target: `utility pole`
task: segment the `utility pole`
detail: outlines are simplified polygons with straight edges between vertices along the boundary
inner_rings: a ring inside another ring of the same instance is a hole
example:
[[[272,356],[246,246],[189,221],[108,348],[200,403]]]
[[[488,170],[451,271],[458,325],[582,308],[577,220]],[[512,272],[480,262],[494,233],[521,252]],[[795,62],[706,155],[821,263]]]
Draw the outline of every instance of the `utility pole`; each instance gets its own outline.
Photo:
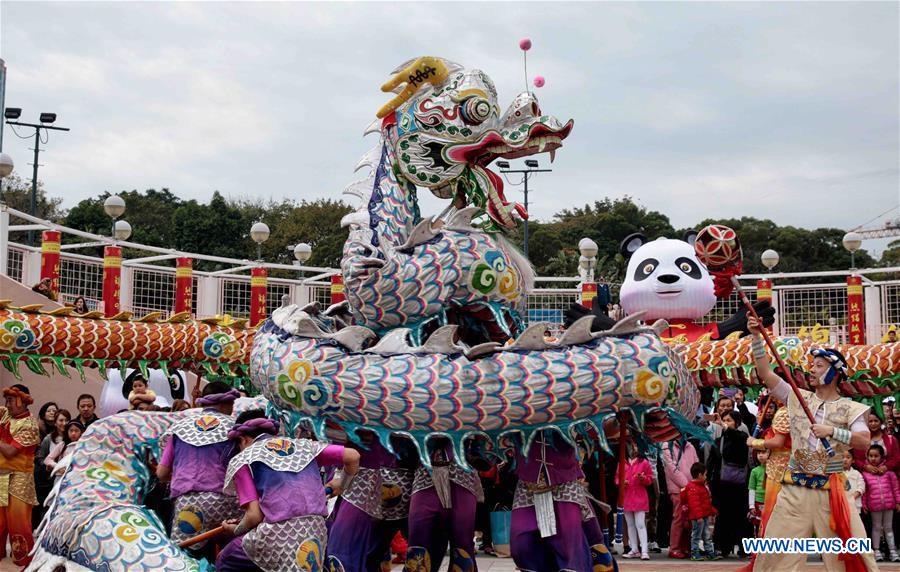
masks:
[[[510,169],[510,164],[506,161],[498,161],[497,164],[500,168],[500,173],[504,174],[519,173],[523,175],[524,193],[524,205],[526,213],[529,213],[529,204],[528,195],[529,189],[528,184],[530,176],[535,173],[552,172],[552,169],[540,169],[537,160],[531,159],[525,160],[526,169]],[[529,221],[527,217],[524,222],[524,237],[523,254],[527,260],[529,253]]]
[[[36,210],[37,190],[40,146],[41,138],[40,133],[42,129],[48,130],[65,131],[70,131],[70,128],[59,127],[51,125],[56,119],[56,113],[40,113],[40,124],[12,121],[7,121],[7,125],[30,127],[35,129],[35,133],[33,136],[35,138],[33,170],[32,185],[30,201],[30,215],[37,216]],[[34,231],[28,230],[28,244],[34,246]],[[22,110],[17,108],[15,116],[17,119]],[[5,116],[9,117],[10,110],[5,110]],[[25,137],[19,136],[20,138],[27,139],[32,136]]]

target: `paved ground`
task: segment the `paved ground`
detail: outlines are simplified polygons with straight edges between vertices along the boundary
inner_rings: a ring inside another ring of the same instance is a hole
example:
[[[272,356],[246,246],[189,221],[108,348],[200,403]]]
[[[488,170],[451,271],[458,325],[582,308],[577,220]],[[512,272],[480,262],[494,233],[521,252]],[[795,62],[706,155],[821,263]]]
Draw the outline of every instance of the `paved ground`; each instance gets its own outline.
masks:
[[[744,560],[730,559],[712,562],[692,562],[688,560],[677,560],[669,559],[663,554],[653,554],[650,561],[638,561],[617,559],[620,571],[651,572],[691,571],[698,570],[718,572],[722,571],[732,571],[748,562]],[[511,558],[480,557],[477,559],[479,572],[513,572],[517,570]],[[900,572],[900,564],[878,563],[882,572]],[[820,562],[808,563],[805,571],[810,572],[824,572],[824,565]],[[394,567],[393,572],[400,572],[403,568],[399,565]],[[441,571],[447,571],[446,559]]]
[[[647,572],[660,572],[704,570],[717,572],[722,571],[732,571],[745,562],[732,559],[714,562],[693,562],[681,560],[671,560],[662,555],[654,554],[650,561],[636,561],[618,560],[620,570],[624,571]],[[478,557],[478,572],[515,572],[516,568],[510,558]],[[12,572],[21,570],[13,565],[8,558],[0,562],[0,572]],[[880,563],[880,570],[887,572],[900,572],[900,564]],[[809,572],[823,572],[825,567],[820,563],[811,563],[805,568]],[[394,572],[402,571],[402,566],[394,566]],[[446,571],[446,559],[441,571]]]

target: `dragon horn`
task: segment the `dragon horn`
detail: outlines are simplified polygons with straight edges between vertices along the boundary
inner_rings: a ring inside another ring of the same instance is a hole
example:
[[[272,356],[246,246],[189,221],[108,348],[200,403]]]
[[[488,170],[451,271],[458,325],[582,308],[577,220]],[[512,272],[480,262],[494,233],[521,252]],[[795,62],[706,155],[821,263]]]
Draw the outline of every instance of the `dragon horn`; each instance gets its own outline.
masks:
[[[426,83],[437,86],[445,81],[451,71],[443,59],[431,56],[422,56],[395,73],[393,77],[380,87],[383,92],[391,92],[405,83],[407,85],[392,100],[380,108],[376,114],[379,119],[383,119],[401,105],[407,101]]]

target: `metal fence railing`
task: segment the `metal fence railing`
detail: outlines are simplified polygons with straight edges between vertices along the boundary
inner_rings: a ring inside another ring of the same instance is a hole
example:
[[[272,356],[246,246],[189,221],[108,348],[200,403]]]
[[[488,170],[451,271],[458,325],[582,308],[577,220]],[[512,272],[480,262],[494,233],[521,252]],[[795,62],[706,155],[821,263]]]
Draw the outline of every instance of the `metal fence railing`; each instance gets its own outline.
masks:
[[[847,287],[837,276],[835,282],[824,284],[775,284],[773,291],[777,310],[776,335],[806,336],[844,343],[847,339]],[[173,313],[175,294],[175,269],[169,266],[125,262],[122,275],[122,308],[139,318],[150,312],[161,312],[165,317]],[[250,276],[243,274],[215,274],[194,270],[192,294],[193,307],[197,316],[201,306],[199,280],[203,280],[203,314],[229,314],[237,318],[248,318],[250,311]],[[537,280],[538,287],[526,296],[525,323],[548,322],[554,335],[560,331],[568,307],[581,299],[576,279],[542,277]],[[102,260],[64,250],[60,259],[60,302],[71,305],[79,295],[85,298],[90,310],[101,308],[103,280]],[[874,282],[866,280],[867,331],[870,343],[876,343],[890,329],[900,328],[900,280]],[[331,286],[326,273],[313,282],[280,278],[268,278],[266,309],[270,315],[279,305],[285,295],[293,303],[316,301],[324,308],[331,304]],[[40,266],[40,251],[12,243],[7,250],[6,275],[31,287]],[[705,323],[722,321],[738,311],[741,305],[735,293],[728,298],[718,301],[712,311],[698,322]],[[754,285],[748,283],[744,289],[753,301],[756,294]]]

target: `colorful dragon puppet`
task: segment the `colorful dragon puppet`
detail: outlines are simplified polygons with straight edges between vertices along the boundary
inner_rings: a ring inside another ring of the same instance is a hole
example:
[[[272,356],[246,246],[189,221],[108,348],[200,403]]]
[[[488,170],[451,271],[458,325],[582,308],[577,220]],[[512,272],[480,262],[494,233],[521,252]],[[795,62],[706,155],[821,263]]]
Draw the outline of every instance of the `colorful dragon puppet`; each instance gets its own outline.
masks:
[[[544,339],[547,324],[525,325],[521,314],[534,277],[529,264],[502,235],[527,213],[504,199],[501,179],[487,168],[491,160],[557,151],[573,126],[543,114],[533,93],[521,93],[502,114],[493,83],[483,72],[427,56],[401,66],[383,90],[399,92],[367,132],[379,135],[377,145],[360,162],[372,172],[345,190],[361,199],[361,207],[343,220],[350,229],[341,266],[348,302],[320,314],[314,307],[283,306],[255,331],[227,321],[208,323],[183,320],[130,322],[40,313],[38,308],[0,308],[0,359],[14,372],[22,362],[33,371],[44,371],[48,359],[61,372],[69,365],[172,367],[199,362],[208,372],[247,376],[291,432],[306,424],[322,439],[327,425],[340,426],[351,440],[360,427],[374,431],[390,451],[394,433],[411,438],[428,466],[427,443],[434,436],[448,437],[456,448],[455,461],[466,466],[465,441],[474,436],[492,441],[517,431],[526,450],[538,430],[553,429],[572,444],[583,428],[604,438],[603,420],[628,408],[635,424],[649,439],[666,440],[688,430],[699,401],[698,385],[682,356],[693,357],[693,370],[704,369],[707,355],[724,355],[723,369],[750,363],[750,351],[738,340],[717,341],[702,351],[669,345],[658,335],[666,325],[640,326],[637,314],[603,331],[592,331],[592,315],[574,322],[556,342]],[[57,489],[32,569],[51,570],[61,562],[70,570],[151,570],[159,557],[172,558],[166,569],[198,569],[162,536],[159,522],[137,505],[147,474],[144,458],[177,415],[127,413],[98,421],[86,433]],[[440,216],[422,218],[415,193],[420,186],[452,202]],[[887,357],[891,373],[900,354],[892,349]]]

